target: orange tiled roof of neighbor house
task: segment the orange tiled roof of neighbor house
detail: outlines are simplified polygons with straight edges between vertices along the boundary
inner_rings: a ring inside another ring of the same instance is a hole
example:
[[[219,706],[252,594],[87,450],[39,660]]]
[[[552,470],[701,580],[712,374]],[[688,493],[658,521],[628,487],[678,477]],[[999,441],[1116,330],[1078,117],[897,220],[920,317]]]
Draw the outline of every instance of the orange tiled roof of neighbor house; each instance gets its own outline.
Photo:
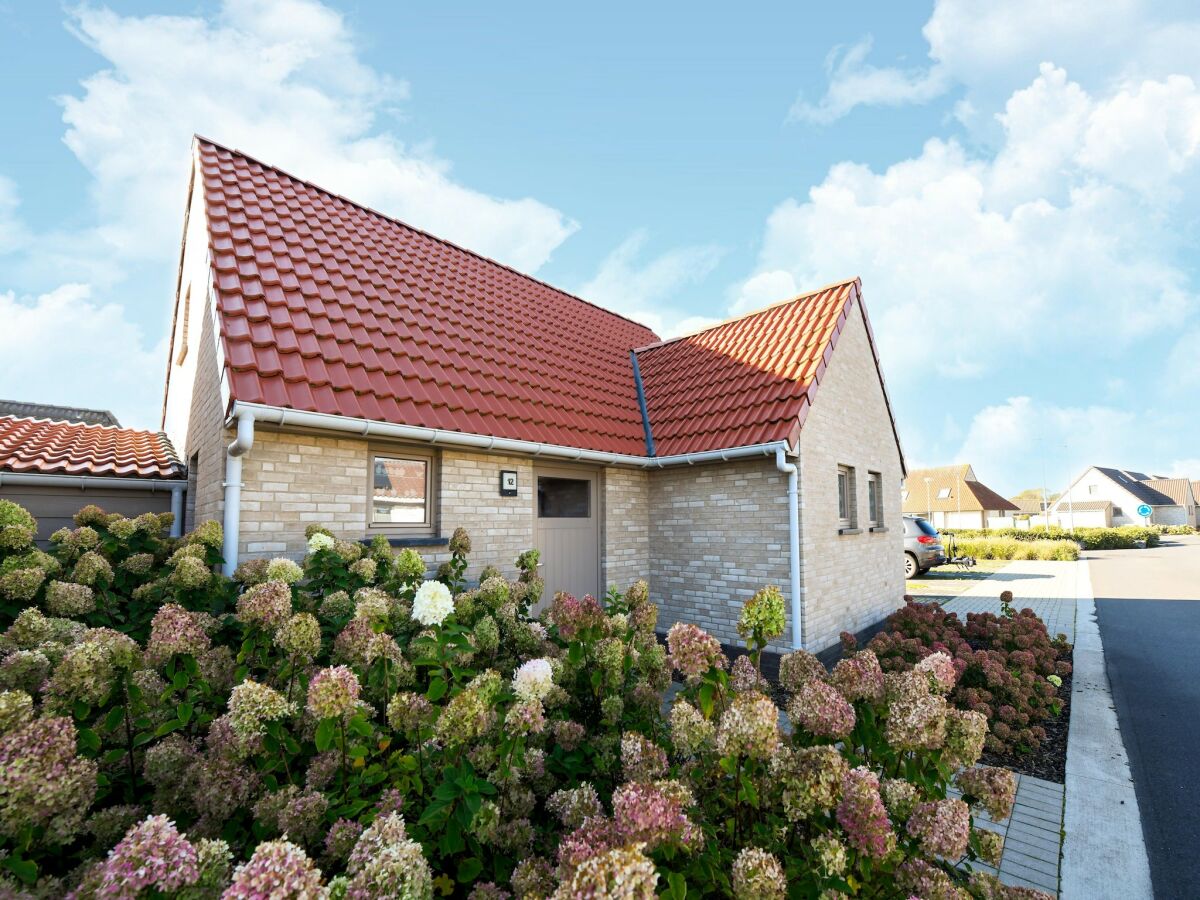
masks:
[[[905,484],[908,494],[903,506],[904,512],[911,513],[938,511],[946,512],[963,511],[1022,511],[1022,508],[977,480],[968,478],[972,467],[968,464],[954,465],[909,471]],[[930,480],[927,494],[924,483],[926,478]],[[945,497],[938,497],[941,492],[948,492]]]
[[[185,477],[185,469],[166,436],[162,433],[124,428],[0,415],[0,472],[170,479]]]
[[[631,354],[636,348],[657,456],[795,439],[847,318],[861,305],[859,281],[844,282],[680,339],[663,343],[644,326],[210,141],[197,137],[196,145],[207,216],[213,280],[231,402],[241,402],[644,457],[649,452]]]

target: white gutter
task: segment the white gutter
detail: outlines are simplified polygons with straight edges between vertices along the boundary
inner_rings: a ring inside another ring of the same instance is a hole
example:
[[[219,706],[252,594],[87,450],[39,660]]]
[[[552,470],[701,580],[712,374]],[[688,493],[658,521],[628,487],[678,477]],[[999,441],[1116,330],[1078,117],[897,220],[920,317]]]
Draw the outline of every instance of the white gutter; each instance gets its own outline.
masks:
[[[803,650],[803,624],[800,573],[800,557],[798,495],[798,464],[786,462],[786,450],[778,447],[775,452],[777,470],[788,475],[789,550],[790,564],[790,592],[792,639],[792,650]]]
[[[169,536],[178,537],[182,532],[183,494],[188,483],[183,480],[153,479],[134,477],[127,478],[75,475],[0,472],[0,486],[12,484],[48,487],[62,487],[77,488],[85,493],[89,488],[107,490],[139,490],[153,492],[166,490],[171,492],[171,511],[174,517]]]
[[[237,434],[234,441],[228,445],[227,450],[224,489],[223,552],[223,571],[228,577],[232,575],[238,564],[240,525],[240,499],[242,484],[242,456],[253,446],[254,436],[255,413],[250,410],[235,409]]]
[[[287,426],[353,434],[358,436],[407,440],[439,445],[567,460],[604,465],[622,465],[641,468],[662,468],[678,465],[692,465],[754,457],[776,456],[777,464],[791,448],[786,440],[719,450],[655,457],[594,451],[558,445],[412,426],[234,401],[227,425],[237,421],[238,438],[227,447],[224,524],[224,571],[230,575],[237,565],[240,523],[241,457],[253,444],[255,422],[281,427]],[[792,464],[789,485],[793,622],[799,622],[799,538],[795,468]]]
[[[622,465],[645,468],[659,468],[683,464],[695,464],[759,456],[772,456],[777,449],[791,449],[786,440],[719,450],[658,457],[602,452],[551,444],[388,423],[380,421],[301,411],[250,403],[234,402],[231,418],[241,421],[245,415],[260,423],[281,427],[288,426],[347,433],[364,436],[415,441],[443,446],[450,446],[610,465]]]

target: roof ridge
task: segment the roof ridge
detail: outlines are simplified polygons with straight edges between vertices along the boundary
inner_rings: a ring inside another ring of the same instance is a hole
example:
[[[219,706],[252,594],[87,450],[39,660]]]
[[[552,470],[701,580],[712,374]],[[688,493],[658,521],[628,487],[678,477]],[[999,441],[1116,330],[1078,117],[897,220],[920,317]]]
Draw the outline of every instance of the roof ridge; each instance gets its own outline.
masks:
[[[333,198],[456,250],[541,285],[566,297],[578,301],[644,329],[657,337],[655,331],[644,324],[624,315],[499,261],[418,227],[360,202],[347,197],[313,182],[295,175],[278,166],[264,161],[242,150],[218,142],[194,132],[193,139],[205,142],[220,150],[236,154],[255,164],[271,170]]]
[[[97,423],[78,422],[64,419],[55,419],[30,416],[20,416],[9,414],[0,414],[0,420],[7,420],[37,422],[80,428],[88,428],[103,429],[115,431],[136,432],[136,433],[165,436],[165,432],[158,429],[145,429],[119,425],[108,425]]]
[[[832,282],[813,290],[778,301],[736,316],[732,316],[704,327],[633,349],[637,353],[652,350],[679,341],[698,336],[706,332],[757,316],[783,306],[812,298],[831,289],[860,283],[860,276]]]

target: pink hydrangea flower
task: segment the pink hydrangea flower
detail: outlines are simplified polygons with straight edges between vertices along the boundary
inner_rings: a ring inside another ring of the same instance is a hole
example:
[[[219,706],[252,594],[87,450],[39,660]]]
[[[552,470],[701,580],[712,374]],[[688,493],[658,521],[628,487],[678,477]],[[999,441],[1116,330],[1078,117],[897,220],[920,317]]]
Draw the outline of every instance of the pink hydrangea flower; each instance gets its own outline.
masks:
[[[809,679],[789,702],[788,713],[793,722],[815,736],[831,738],[845,738],[854,727],[856,719],[854,709],[841,693],[832,684],[816,679]]]
[[[698,677],[712,667],[724,668],[725,661],[719,641],[714,637],[698,627],[689,623],[677,622],[669,631],[667,637],[671,665],[689,679]]]
[[[151,816],[132,828],[110,852],[104,866],[98,892],[99,896],[116,900],[133,900],[143,890],[153,888],[162,892],[170,892],[194,883],[199,877],[197,850],[177,829],[174,823],[164,815]]]
[[[894,845],[895,839],[880,794],[879,780],[874,773],[863,767],[858,767],[847,773],[843,785],[842,798],[837,808],[836,817],[846,834],[848,843],[858,850],[876,859],[882,859]]]
[[[956,860],[966,852],[970,833],[970,815],[968,805],[957,798],[918,803],[906,825],[909,834],[919,839],[923,851],[930,856],[940,856],[950,860]]]

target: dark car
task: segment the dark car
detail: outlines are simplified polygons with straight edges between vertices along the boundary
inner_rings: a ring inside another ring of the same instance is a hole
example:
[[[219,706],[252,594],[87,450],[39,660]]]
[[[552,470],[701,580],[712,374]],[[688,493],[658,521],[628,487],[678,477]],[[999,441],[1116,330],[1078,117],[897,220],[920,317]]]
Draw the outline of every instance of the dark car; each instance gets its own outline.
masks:
[[[904,516],[904,570],[906,579],[916,578],[931,568],[946,563],[947,559],[939,532],[926,519],[916,516]]]

